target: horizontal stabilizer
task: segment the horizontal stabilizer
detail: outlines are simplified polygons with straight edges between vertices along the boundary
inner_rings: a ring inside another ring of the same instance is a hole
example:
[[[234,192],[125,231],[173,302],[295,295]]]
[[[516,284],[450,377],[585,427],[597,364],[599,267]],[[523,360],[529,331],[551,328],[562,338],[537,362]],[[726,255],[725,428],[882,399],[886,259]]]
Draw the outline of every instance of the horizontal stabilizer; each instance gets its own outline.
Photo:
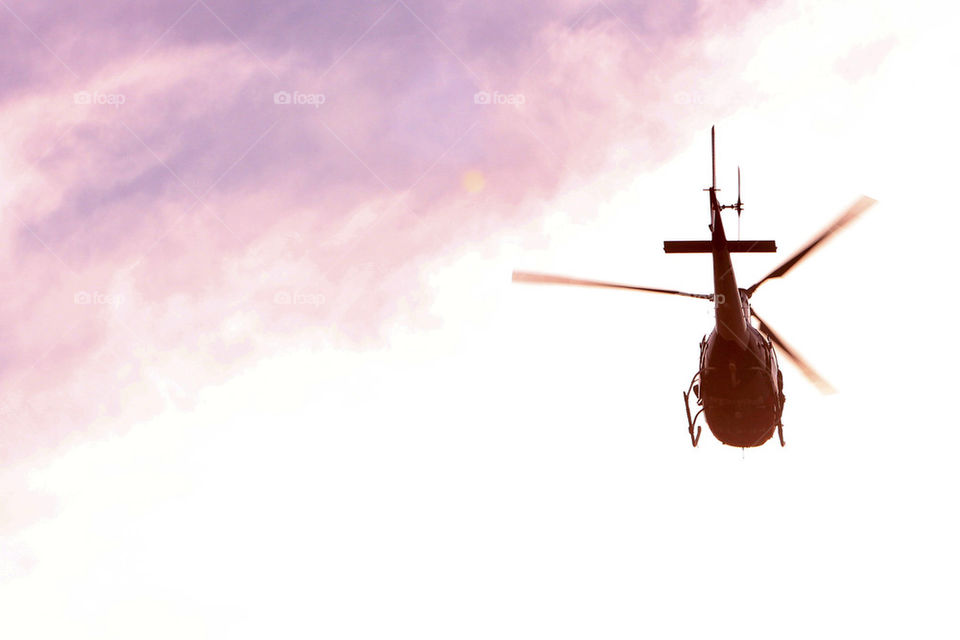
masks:
[[[742,240],[738,241],[728,240],[726,243],[728,251],[732,253],[769,253],[778,251],[774,240]],[[664,253],[712,253],[713,248],[712,241],[708,240],[701,241],[664,241]]]

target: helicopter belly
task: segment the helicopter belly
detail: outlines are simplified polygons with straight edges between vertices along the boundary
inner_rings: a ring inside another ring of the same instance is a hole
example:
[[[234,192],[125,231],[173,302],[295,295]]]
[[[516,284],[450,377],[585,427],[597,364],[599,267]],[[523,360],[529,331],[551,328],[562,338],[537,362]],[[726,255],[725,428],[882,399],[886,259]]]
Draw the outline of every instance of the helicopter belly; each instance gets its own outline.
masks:
[[[721,340],[712,340],[707,350],[707,357],[701,372],[701,399],[707,424],[714,436],[725,444],[740,447],[760,446],[772,437],[780,418],[779,388],[776,383],[776,365],[771,355],[755,342],[747,349],[735,349]]]
[[[727,445],[741,447],[752,447],[761,445],[771,438],[776,428],[778,418],[776,406],[768,402],[773,399],[759,396],[752,399],[740,399],[734,400],[704,397],[704,414],[708,427],[717,439]]]

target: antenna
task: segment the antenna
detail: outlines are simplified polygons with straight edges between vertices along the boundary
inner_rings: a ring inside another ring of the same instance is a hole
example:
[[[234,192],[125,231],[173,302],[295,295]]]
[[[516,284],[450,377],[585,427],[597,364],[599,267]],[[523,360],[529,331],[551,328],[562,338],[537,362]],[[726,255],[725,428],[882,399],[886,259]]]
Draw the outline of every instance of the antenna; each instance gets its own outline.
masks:
[[[737,211],[738,217],[738,232],[737,237],[739,242],[740,236],[740,222],[743,205],[741,197],[741,169],[738,165],[737,172],[737,200],[735,204],[721,205],[717,204],[717,210],[715,215],[720,213],[725,209],[733,209]],[[712,172],[713,182],[713,186],[704,191],[710,191],[713,199],[712,203],[716,203],[715,192],[720,191],[716,187],[716,166],[715,143],[715,127],[711,127]]]
[[[738,165],[738,196],[735,208],[738,214],[738,238],[739,240],[740,220],[741,216],[743,207],[743,203],[741,197],[741,171]]]
[[[715,145],[715,126],[711,126],[711,140],[712,162],[712,188],[716,191],[716,168]]]
[[[715,144],[715,126],[711,126],[711,146],[712,168],[712,186],[702,190],[710,192],[711,221],[709,227],[712,233],[714,228],[715,218],[719,212],[716,207],[717,204],[716,195],[715,195],[718,190],[716,187],[716,167]]]

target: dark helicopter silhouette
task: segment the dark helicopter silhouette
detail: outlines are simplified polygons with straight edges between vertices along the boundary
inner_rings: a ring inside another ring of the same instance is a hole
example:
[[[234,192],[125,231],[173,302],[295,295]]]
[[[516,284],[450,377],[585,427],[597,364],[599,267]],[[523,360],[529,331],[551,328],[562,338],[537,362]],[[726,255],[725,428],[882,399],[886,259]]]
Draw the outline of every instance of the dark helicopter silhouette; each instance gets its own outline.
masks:
[[[876,202],[863,195],[842,215],[794,255],[749,288],[738,287],[731,260],[731,252],[776,252],[775,241],[733,241],[726,238],[721,214],[724,209],[734,209],[740,217],[743,206],[740,196],[740,173],[738,167],[738,198],[736,204],[722,205],[717,201],[715,145],[714,132],[711,128],[713,181],[709,191],[711,240],[701,241],[664,241],[665,253],[711,253],[713,260],[714,294],[701,294],[517,271],[513,273],[513,282],[573,285],[632,290],[683,296],[711,300],[715,307],[715,328],[701,340],[699,368],[683,397],[692,445],[697,446],[702,428],[696,425],[701,413],[715,437],[724,444],[739,447],[753,447],[765,444],[777,429],[781,445],[784,445],[782,415],[784,404],[783,381],[774,344],[824,393],[833,392],[832,387],[757,314],[749,302],[753,294],[764,282],[784,275],[832,235],[852,222]],[[696,399],[697,412],[692,415],[690,405],[691,390]],[[757,320],[757,327],[752,326],[751,317]]]

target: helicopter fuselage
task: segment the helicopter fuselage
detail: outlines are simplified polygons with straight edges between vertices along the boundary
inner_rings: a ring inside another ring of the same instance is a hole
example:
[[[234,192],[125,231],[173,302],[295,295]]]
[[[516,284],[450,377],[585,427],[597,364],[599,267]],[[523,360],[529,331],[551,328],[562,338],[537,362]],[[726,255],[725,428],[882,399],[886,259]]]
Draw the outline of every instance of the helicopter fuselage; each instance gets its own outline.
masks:
[[[713,258],[714,298],[716,325],[712,333],[701,342],[698,397],[709,428],[716,438],[725,444],[740,447],[752,447],[761,445],[771,438],[781,420],[784,398],[782,391],[782,376],[772,344],[750,323],[750,305],[748,291],[738,288],[721,216],[722,209],[712,188],[710,192],[711,218],[711,246]]]

